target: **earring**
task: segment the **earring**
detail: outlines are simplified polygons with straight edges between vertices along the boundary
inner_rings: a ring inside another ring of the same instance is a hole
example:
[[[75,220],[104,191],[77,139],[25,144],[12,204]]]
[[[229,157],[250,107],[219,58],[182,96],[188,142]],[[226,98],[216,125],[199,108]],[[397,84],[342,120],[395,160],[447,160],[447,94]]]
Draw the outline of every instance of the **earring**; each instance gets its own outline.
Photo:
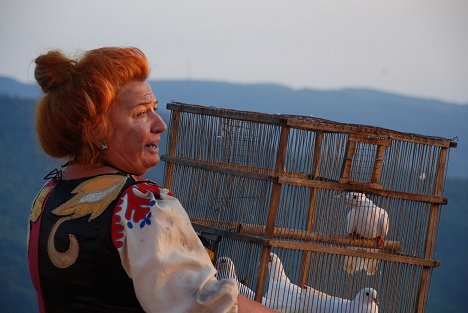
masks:
[[[100,143],[99,145],[99,149],[102,151],[107,150],[105,149],[109,149],[108,148],[107,144],[103,143]]]

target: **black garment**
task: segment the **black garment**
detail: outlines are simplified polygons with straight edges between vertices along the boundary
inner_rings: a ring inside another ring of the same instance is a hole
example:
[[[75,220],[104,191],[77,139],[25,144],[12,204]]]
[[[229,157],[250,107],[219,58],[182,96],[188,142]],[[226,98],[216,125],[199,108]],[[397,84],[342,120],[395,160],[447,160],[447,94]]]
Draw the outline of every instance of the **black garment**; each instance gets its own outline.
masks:
[[[121,174],[107,174],[93,177],[73,180],[57,180],[45,203],[42,208],[42,215],[38,221],[41,225],[35,225],[31,222],[32,227],[40,227],[38,239],[30,238],[30,245],[38,242],[37,257],[40,285],[40,292],[46,313],[129,313],[144,312],[136,297],[132,281],[122,267],[119,254],[113,243],[111,232],[113,212],[121,193],[130,186],[140,181],[129,175]],[[107,196],[108,206],[96,216],[92,214],[86,214],[82,216],[73,215],[69,212],[56,210],[60,208],[74,210],[73,202],[87,201],[101,191],[101,196],[107,194],[101,190],[113,190],[113,194]],[[76,238],[79,248],[78,257],[72,263],[65,266],[56,266],[51,255],[66,252],[70,245],[70,233]],[[98,191],[81,194],[74,189],[88,182],[94,182],[98,185],[103,179],[110,177],[119,181],[118,190],[112,189],[105,185],[99,187]],[[82,197],[80,201],[74,201],[78,197]],[[34,262],[30,257],[30,262]]]

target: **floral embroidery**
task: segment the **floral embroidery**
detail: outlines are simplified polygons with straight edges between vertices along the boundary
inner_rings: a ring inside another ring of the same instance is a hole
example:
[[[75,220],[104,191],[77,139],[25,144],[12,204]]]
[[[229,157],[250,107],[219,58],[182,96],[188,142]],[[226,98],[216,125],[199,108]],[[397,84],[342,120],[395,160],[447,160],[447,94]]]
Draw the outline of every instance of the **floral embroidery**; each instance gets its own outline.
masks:
[[[121,204],[118,204],[115,209],[114,213],[112,217],[112,223],[111,236],[115,247],[118,248],[122,247],[123,243],[124,231],[124,227],[121,223],[121,219],[120,215],[118,215],[122,208]],[[119,198],[119,203],[123,202],[123,198]]]
[[[111,202],[115,200],[125,184],[127,177],[119,175],[107,175],[96,177],[86,181],[77,186],[71,193],[76,194],[69,200],[51,212],[56,215],[62,216],[54,225],[49,235],[47,252],[51,261],[56,267],[65,268],[70,266],[75,263],[79,253],[79,246],[78,241],[75,235],[69,233],[69,238],[70,244],[66,252],[60,252],[56,250],[54,242],[55,233],[61,224],[67,221],[85,216],[90,215],[88,222],[101,215],[110,204]]]
[[[136,224],[141,229],[151,224],[151,216],[152,218],[151,208],[156,204],[156,200],[160,199],[160,187],[156,184],[145,182],[129,187],[120,198],[113,215],[112,222],[112,239],[116,248],[120,248],[123,246],[125,225],[126,225],[128,229],[134,229]]]
[[[52,180],[44,186],[38,194],[35,199],[33,203],[33,206],[30,215],[30,221],[34,223],[35,222],[36,222],[40,215],[41,215],[44,201],[52,190],[55,185],[55,181]]]
[[[151,219],[150,221],[151,216],[151,212],[150,211],[140,224],[140,228],[142,228],[146,225],[150,225],[151,223]]]
[[[56,215],[63,216],[72,215],[73,219],[79,218],[89,214],[90,216],[88,220],[90,221],[101,215],[112,201],[114,201],[117,196],[120,192],[125,184],[126,180],[126,176],[116,175],[108,175],[104,176],[100,176],[86,181],[77,186],[72,192],[75,194],[71,199],[52,211]]]

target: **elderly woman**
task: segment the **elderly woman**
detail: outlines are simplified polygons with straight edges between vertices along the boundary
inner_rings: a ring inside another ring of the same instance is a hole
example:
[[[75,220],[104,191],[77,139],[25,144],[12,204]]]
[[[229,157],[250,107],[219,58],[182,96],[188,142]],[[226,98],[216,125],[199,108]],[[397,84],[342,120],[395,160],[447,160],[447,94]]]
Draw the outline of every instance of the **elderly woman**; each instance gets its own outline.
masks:
[[[40,312],[113,312],[269,312],[267,308],[238,294],[236,282],[232,280],[219,280],[215,278],[216,270],[191,225],[189,218],[177,199],[167,190],[141,176],[160,161],[158,143],[167,126],[157,113],[158,102],[146,80],[149,73],[148,61],[142,52],[135,48],[108,47],[87,51],[77,60],[68,58],[59,51],[51,51],[38,57],[36,61],[35,77],[45,94],[38,104],[36,119],[37,132],[41,146],[48,155],[68,160],[63,170],[52,172],[34,201],[30,217],[28,256],[31,275],[36,290]]]

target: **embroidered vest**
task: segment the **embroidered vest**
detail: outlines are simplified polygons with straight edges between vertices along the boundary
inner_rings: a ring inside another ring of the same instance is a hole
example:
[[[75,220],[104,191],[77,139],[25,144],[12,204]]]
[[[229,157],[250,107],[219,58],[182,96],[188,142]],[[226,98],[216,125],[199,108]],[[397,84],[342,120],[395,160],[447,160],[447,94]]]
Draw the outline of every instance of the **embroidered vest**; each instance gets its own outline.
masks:
[[[80,312],[93,313],[125,313],[144,312],[136,297],[132,282],[121,265],[119,254],[113,243],[111,236],[112,215],[120,194],[130,186],[139,182],[138,178],[122,174],[107,174],[94,177],[74,180],[51,180],[41,191],[35,199],[30,218],[30,231],[28,256],[31,275],[37,292],[40,312],[76,313]]]

